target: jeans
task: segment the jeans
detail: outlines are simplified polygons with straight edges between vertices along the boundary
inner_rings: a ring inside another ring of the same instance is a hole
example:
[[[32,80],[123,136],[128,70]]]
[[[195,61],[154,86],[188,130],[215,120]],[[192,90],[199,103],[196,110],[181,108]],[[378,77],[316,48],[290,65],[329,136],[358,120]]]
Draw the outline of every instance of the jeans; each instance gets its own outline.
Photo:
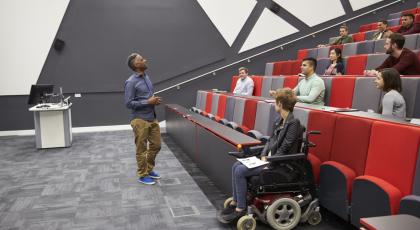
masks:
[[[132,119],[131,124],[135,136],[136,154],[136,158],[138,167],[137,172],[137,177],[143,177],[148,175],[153,169],[155,165],[155,159],[157,154],[161,148],[161,140],[159,122],[158,124],[157,120],[150,122],[145,120],[139,119]]]
[[[250,169],[246,167],[246,166],[239,162],[235,162],[232,167],[232,181],[233,199],[237,204],[237,208],[244,209],[246,208],[247,183],[247,177],[258,175],[263,169],[265,165],[258,167]]]

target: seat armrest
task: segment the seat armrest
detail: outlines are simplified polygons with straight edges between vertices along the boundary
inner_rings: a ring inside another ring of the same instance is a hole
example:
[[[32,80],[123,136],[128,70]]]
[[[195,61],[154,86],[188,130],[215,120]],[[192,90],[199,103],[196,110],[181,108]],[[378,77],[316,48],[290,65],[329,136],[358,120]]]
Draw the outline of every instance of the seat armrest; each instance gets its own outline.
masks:
[[[306,157],[307,156],[303,153],[299,153],[297,154],[279,155],[275,155],[267,157],[267,160],[270,162],[276,162],[281,161],[292,160],[305,159]]]
[[[230,123],[229,121],[226,125],[231,128],[236,130],[238,127],[237,123],[236,123],[232,121]]]
[[[247,135],[256,139],[260,140],[263,136],[259,131],[255,130],[251,130],[247,132]]]

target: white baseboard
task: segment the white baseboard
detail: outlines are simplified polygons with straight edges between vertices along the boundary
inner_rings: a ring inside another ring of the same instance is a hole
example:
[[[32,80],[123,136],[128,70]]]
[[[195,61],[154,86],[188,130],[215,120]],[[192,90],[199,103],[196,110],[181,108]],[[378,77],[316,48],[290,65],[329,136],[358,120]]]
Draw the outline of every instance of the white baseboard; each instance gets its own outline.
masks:
[[[112,126],[100,126],[82,127],[78,127],[72,128],[72,132],[75,133],[83,133],[96,132],[117,131],[128,130],[132,130],[131,126],[129,125],[116,125]],[[29,130],[22,130],[4,131],[0,131],[0,136],[31,136],[35,135],[35,131],[36,130],[33,129]],[[165,133],[166,131],[166,121],[164,120],[159,123],[161,129],[161,133]]]

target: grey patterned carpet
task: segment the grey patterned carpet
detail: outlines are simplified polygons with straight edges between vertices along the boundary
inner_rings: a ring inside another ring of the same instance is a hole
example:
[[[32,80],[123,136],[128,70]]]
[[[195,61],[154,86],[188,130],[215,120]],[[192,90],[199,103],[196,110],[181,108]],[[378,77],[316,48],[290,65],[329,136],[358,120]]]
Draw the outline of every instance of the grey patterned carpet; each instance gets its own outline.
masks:
[[[157,159],[156,171],[161,174],[162,178],[157,185],[142,185],[137,182],[134,152],[133,136],[131,131],[88,133],[75,135],[72,147],[55,149],[35,150],[34,136],[22,137],[0,137],[0,229],[130,229],[224,229],[214,218],[216,210],[191,177],[164,143]]]
[[[17,230],[37,229],[42,230],[65,229],[138,229],[144,230],[175,229],[234,229],[233,227],[220,224],[215,218],[216,210],[228,195],[221,192],[196,166],[169,137],[163,134],[163,146],[157,158],[156,170],[162,177],[157,185],[145,185],[137,183],[133,136],[131,131],[106,132],[75,134],[72,147],[41,150],[35,148],[34,136],[20,137],[0,137],[0,230],[12,229]],[[330,214],[326,213],[323,223],[316,227],[301,225],[295,229],[352,229],[347,224]],[[257,229],[270,229],[267,225],[259,224]]]

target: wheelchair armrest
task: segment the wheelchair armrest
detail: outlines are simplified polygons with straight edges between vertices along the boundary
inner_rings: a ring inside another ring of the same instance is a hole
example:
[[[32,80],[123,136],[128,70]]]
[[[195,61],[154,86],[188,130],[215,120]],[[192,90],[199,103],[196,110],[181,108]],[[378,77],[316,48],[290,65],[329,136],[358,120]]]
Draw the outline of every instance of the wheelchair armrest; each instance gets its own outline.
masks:
[[[270,162],[274,162],[290,160],[305,159],[306,157],[307,156],[303,153],[299,153],[297,154],[279,155],[275,155],[267,157],[267,160]]]
[[[270,136],[262,136],[260,140],[264,145],[268,140],[269,140]]]
[[[243,152],[228,152],[229,155],[237,158],[242,158],[249,157]]]

